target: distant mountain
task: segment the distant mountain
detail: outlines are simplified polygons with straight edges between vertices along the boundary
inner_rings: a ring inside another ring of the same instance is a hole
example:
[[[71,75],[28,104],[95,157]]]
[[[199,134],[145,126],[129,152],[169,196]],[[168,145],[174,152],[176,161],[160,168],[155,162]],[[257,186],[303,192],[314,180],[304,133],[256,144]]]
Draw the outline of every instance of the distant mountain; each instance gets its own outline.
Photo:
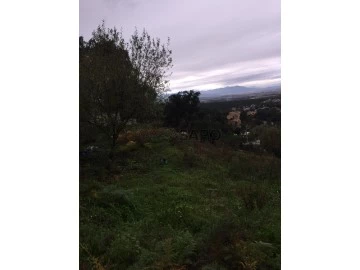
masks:
[[[276,92],[276,91],[280,92],[280,86],[276,85],[278,86],[272,86],[264,88],[256,87],[233,86],[229,87],[221,88],[210,90],[205,90],[201,91],[200,100],[203,101],[217,99],[230,99],[239,97],[239,96],[255,94],[270,92]]]

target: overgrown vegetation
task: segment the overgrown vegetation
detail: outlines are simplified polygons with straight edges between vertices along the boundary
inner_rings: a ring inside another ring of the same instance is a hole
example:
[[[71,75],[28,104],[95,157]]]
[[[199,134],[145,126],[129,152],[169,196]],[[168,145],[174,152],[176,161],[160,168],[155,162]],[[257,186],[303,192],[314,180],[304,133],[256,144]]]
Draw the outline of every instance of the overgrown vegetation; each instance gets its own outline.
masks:
[[[88,175],[80,182],[80,241],[81,269],[280,269],[280,160],[273,156],[236,152],[227,147],[194,141],[182,140],[171,143],[175,132],[168,129],[161,129],[156,132],[150,129],[142,129],[129,132],[120,138],[121,144],[117,150],[116,169],[107,176],[96,175],[103,167],[89,157],[81,162],[81,176]]]
[[[169,57],[171,51],[161,46],[160,40],[153,40],[145,31],[141,36],[136,32],[127,46],[115,29],[110,30],[101,25],[93,35],[93,39],[85,43],[80,38],[80,97],[81,101],[80,128],[80,269],[175,269],[179,270],[192,269],[216,270],[221,269],[280,269],[280,127],[279,109],[269,109],[271,115],[261,111],[261,120],[255,116],[243,117],[244,125],[237,130],[227,124],[226,115],[233,103],[223,104],[220,110],[215,103],[202,106],[199,102],[199,93],[192,91],[184,91],[165,100],[158,99],[166,84],[164,71],[171,63]],[[223,135],[216,141],[198,140],[184,136],[182,129],[217,129]],[[151,63],[164,69],[151,76]],[[261,138],[262,145],[253,146],[247,142]],[[146,54],[158,54],[158,58],[146,58]],[[238,136],[251,130],[251,137]],[[140,113],[132,114],[135,108],[141,108]],[[261,100],[258,104],[262,109],[265,100]],[[149,59],[148,64],[139,59]]]

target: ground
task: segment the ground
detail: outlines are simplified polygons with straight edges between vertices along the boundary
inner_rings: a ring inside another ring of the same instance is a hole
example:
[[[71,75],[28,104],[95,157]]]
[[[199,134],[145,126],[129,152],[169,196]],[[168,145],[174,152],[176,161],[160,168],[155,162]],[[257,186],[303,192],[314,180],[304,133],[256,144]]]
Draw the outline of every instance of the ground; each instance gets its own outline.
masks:
[[[270,155],[232,150],[219,142],[215,144],[181,139],[172,130],[160,129],[159,130],[130,132],[123,137],[117,150],[117,158],[110,167],[105,168],[100,153],[82,159],[80,176],[80,269],[253,269],[280,269],[280,159]]]

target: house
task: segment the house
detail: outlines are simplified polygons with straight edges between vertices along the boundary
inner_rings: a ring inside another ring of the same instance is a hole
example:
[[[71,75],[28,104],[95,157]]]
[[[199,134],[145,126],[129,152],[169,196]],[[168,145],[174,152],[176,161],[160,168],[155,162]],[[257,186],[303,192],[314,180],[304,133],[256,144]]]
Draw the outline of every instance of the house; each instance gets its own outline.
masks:
[[[256,110],[252,111],[248,111],[247,113],[247,116],[255,116],[257,112]]]
[[[244,144],[242,145],[247,145],[260,146],[261,142],[259,139],[249,142],[242,143]]]
[[[240,127],[241,123],[240,116],[240,111],[233,111],[229,112],[227,116],[228,124],[235,128],[238,127]]]

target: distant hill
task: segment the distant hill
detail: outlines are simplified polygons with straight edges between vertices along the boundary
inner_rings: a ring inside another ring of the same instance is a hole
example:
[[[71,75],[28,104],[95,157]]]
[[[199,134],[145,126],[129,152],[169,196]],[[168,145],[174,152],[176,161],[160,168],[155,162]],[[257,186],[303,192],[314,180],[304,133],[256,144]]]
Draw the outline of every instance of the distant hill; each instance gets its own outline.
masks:
[[[201,92],[200,99],[202,101],[225,99],[229,100],[230,99],[237,98],[240,96],[255,94],[265,93],[272,92],[280,92],[281,87],[277,85],[278,86],[272,86],[264,88],[256,87],[233,86],[229,87],[221,88],[210,90],[204,90],[199,92]]]

